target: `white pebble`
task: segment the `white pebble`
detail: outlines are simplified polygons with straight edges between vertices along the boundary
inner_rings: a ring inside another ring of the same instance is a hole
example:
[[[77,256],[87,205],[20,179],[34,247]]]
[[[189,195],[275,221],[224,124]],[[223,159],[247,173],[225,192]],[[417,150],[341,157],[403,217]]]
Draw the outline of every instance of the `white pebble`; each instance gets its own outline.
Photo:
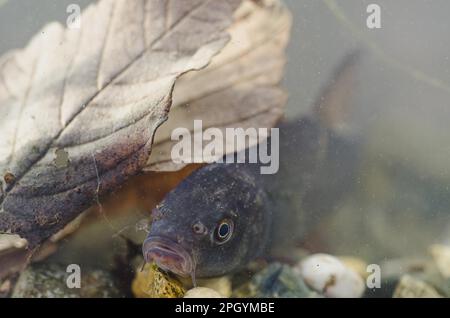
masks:
[[[197,283],[199,287],[204,287],[212,289],[216,291],[220,294],[226,297],[230,297],[232,292],[231,283],[230,279],[228,277],[224,276],[223,277],[215,278],[203,279],[199,279],[198,278]]]
[[[430,251],[432,255],[436,265],[441,275],[445,278],[450,278],[450,247],[448,246],[435,244],[430,247]]]
[[[325,254],[315,254],[306,258],[297,265],[296,270],[302,277],[308,286],[327,297],[334,298],[360,298],[364,292],[365,288],[363,279],[354,271],[346,266],[337,258],[333,256]]]
[[[225,298],[221,294],[214,290],[209,288],[203,287],[197,287],[192,289],[188,290],[184,296],[184,298]]]

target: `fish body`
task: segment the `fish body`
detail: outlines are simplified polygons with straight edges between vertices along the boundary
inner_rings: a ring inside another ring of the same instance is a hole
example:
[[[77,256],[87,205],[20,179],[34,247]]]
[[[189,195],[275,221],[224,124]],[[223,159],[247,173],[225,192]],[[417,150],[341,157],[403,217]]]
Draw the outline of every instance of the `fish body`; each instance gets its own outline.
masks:
[[[261,163],[213,163],[194,171],[166,196],[153,212],[150,232],[143,244],[143,255],[147,262],[155,261],[160,268],[182,276],[201,277],[220,276],[240,269],[254,259],[280,247],[286,250],[290,246],[299,244],[308,232],[316,225],[323,215],[330,212],[343,193],[351,187],[352,173],[357,162],[356,147],[348,140],[341,138],[329,124],[329,116],[323,116],[322,110],[328,107],[319,103],[311,114],[294,120],[281,122],[279,126],[279,169],[277,173],[265,175],[260,173]],[[355,57],[350,55],[337,72],[332,85],[327,87],[322,99],[344,102],[348,87],[341,87],[348,82],[349,74],[348,68],[354,65]]]
[[[259,164],[219,163],[210,164],[195,171],[170,192],[153,212],[153,219],[149,235],[143,245],[144,256],[147,262],[154,260],[162,268],[183,276],[210,277],[219,276],[241,268],[257,257],[267,254],[273,249],[286,248],[290,245],[299,244],[307,233],[320,219],[323,214],[329,212],[341,193],[346,190],[345,181],[335,179],[324,184],[319,183],[321,174],[339,172],[337,167],[330,167],[328,159],[332,155],[330,145],[337,142],[330,132],[321,128],[319,123],[306,117],[296,122],[285,123],[280,126],[280,138],[287,140],[280,143],[280,168],[277,174],[269,175],[260,174]],[[296,139],[289,138],[292,129],[296,131]],[[332,182],[337,186],[338,191],[332,188]],[[353,159],[346,162],[350,167]],[[334,195],[327,194],[330,190]]]

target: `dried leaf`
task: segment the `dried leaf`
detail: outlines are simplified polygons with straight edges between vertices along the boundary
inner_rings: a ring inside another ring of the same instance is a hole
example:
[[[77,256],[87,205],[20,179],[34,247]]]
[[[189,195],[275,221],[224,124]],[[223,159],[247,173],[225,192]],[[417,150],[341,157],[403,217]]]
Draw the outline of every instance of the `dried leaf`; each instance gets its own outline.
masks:
[[[228,36],[225,31],[231,23],[235,9],[239,6],[240,0],[148,1],[102,0],[83,12],[81,29],[65,29],[58,23],[49,24],[33,38],[25,49],[8,54],[0,59],[0,173],[3,178],[0,195],[0,231],[17,233],[28,240],[32,247],[56,232],[94,202],[96,197],[109,191],[143,168],[148,159],[155,130],[166,118],[171,102],[171,94],[176,79],[183,73],[205,67],[227,42]],[[62,148],[69,155],[65,165],[55,164],[56,154]]]
[[[170,117],[158,130],[155,136],[153,152],[144,170],[151,171],[169,171],[181,169],[186,164],[176,164],[171,159],[171,150],[175,142],[170,139],[173,128],[182,126],[194,132],[193,119],[202,119],[204,130],[209,127],[220,128],[224,135],[225,128],[273,127],[282,115],[287,96],[279,86],[283,74],[285,62],[285,50],[290,36],[291,16],[288,10],[281,2],[274,0],[265,1],[245,1],[236,13],[237,21],[230,29],[231,40],[220,54],[214,57],[213,62],[206,68],[198,72],[183,75],[176,83]]]

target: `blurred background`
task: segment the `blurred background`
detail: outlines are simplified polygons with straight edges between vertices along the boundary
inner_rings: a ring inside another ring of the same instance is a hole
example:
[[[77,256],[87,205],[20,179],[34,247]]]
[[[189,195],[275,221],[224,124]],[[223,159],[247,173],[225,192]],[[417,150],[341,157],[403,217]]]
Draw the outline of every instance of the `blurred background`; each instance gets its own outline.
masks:
[[[290,95],[286,118],[306,113],[317,99],[321,88],[327,83],[343,57],[356,49],[363,49],[363,56],[357,71],[357,84],[353,89],[353,104],[350,123],[351,133],[363,141],[362,160],[354,191],[347,196],[325,223],[323,235],[325,249],[336,254],[353,254],[369,261],[401,256],[413,256],[423,254],[431,243],[450,242],[450,31],[450,2],[445,0],[378,0],[374,1],[348,0],[284,0],[291,10],[294,18],[284,85]],[[57,0],[0,0],[0,55],[10,50],[23,47],[43,25],[52,20],[65,21],[67,17],[66,8],[69,3],[78,3],[82,8],[92,1]],[[381,6],[381,29],[368,29],[366,25],[366,8],[371,2]]]

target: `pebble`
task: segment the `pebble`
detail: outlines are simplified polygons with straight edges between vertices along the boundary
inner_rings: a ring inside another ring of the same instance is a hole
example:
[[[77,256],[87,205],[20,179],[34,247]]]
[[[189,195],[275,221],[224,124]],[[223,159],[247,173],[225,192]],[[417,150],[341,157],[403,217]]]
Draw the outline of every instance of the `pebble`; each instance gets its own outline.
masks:
[[[215,290],[210,288],[204,287],[196,287],[189,290],[185,293],[184,298],[224,298],[224,296]]]
[[[430,285],[420,280],[409,275],[403,275],[394,292],[393,297],[396,298],[441,298],[442,296]]]
[[[7,296],[10,292],[12,288],[12,284],[10,280],[8,279],[2,282],[0,279],[0,298],[3,298]]]
[[[432,245],[430,248],[430,252],[439,271],[441,275],[445,278],[450,278],[450,247],[444,245],[440,245],[436,244],[437,245]]]
[[[365,290],[365,285],[363,279],[353,270],[348,267],[336,257],[325,254],[315,254],[304,258],[295,268],[296,272],[301,276],[309,287],[327,297],[334,298],[361,298]]]
[[[222,276],[224,277],[205,279],[198,279],[196,284],[200,287],[205,287],[214,290],[220,294],[226,297],[230,297],[232,292],[232,288],[230,278],[226,276]]]

